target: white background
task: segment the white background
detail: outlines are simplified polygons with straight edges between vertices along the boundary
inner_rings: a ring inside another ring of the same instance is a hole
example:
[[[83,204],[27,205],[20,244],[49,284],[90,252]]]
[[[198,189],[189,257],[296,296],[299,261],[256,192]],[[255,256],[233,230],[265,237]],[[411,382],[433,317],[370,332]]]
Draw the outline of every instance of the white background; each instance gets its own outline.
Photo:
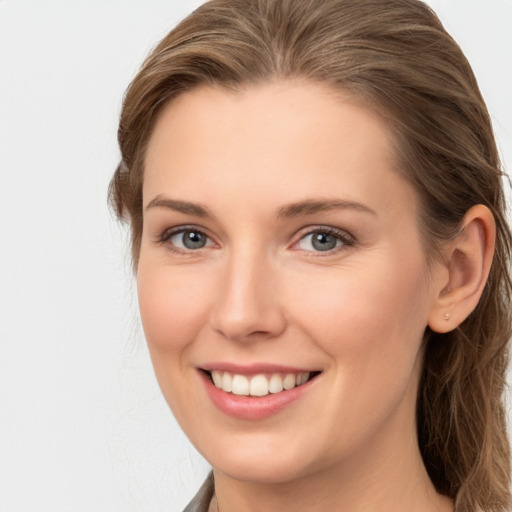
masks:
[[[106,188],[119,157],[116,141],[117,123],[123,92],[150,48],[201,1],[197,0],[0,0],[0,512],[180,512],[207,473],[207,466],[187,442],[168,411],[156,385],[140,329],[126,243],[126,231],[113,220],[106,206]],[[491,112],[505,166],[512,171],[512,0],[430,0],[435,9],[470,58]]]

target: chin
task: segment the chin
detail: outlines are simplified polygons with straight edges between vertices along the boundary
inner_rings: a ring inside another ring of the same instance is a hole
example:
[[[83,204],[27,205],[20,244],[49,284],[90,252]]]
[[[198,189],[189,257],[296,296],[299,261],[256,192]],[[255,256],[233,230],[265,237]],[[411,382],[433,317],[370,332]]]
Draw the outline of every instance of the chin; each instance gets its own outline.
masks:
[[[293,460],[257,461],[227,460],[220,461],[220,464],[212,464],[213,469],[222,473],[231,478],[242,481],[265,484],[284,484],[298,479],[302,477],[307,473],[304,469],[298,467],[297,456]]]
[[[216,446],[214,450],[207,450],[201,451],[214,469],[236,480],[265,484],[282,484],[299,479],[312,472],[312,466],[304,456],[303,450],[292,449],[290,445],[279,443],[279,447],[275,447],[275,443],[264,443],[259,440],[254,439],[249,443],[238,443],[234,441],[224,447]]]

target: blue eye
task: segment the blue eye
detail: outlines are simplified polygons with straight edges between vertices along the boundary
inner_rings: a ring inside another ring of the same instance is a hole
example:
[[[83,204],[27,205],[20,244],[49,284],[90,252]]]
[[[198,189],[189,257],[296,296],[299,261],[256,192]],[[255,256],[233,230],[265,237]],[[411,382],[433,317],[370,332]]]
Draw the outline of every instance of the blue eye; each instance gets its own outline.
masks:
[[[190,228],[192,229],[183,229],[173,233],[166,237],[169,242],[175,247],[179,249],[192,250],[197,250],[212,245],[212,242],[205,234],[198,230]]]
[[[323,230],[319,229],[309,233],[301,238],[298,243],[298,248],[302,250],[320,252],[325,252],[334,250],[345,245],[352,245],[345,235],[328,230]]]

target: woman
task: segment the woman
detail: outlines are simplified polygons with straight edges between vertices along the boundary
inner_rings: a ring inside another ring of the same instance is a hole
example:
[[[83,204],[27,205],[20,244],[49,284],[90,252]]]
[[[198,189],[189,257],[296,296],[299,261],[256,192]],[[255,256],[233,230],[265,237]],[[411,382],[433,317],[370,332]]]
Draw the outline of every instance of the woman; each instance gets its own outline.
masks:
[[[510,465],[502,400],[511,322],[509,262],[511,235],[505,220],[500,167],[488,113],[467,60],[428,7],[416,0],[212,0],[190,15],[155,48],[126,93],[119,131],[122,160],[111,183],[111,198],[120,217],[129,216],[141,316],[156,375],[166,400],[188,437],[213,466],[213,473],[186,511],[317,510],[441,511],[508,510]]]

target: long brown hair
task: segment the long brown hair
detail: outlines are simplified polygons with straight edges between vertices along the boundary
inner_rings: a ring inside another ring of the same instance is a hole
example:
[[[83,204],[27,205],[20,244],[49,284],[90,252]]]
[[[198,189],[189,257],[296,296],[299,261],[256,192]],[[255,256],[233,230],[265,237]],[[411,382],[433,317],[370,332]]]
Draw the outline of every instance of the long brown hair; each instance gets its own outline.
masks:
[[[506,431],[506,416],[503,403],[511,324],[510,254],[512,237],[506,222],[500,163],[489,116],[474,75],[464,55],[429,7],[417,0],[211,0],[195,11],[156,46],[131,84],[125,96],[118,134],[122,160],[111,182],[110,198],[120,219],[129,216],[132,232],[132,256],[135,270],[138,262],[142,228],[142,187],[146,146],[158,115],[164,105],[183,92],[208,84],[232,89],[279,79],[298,78],[324,83],[356,95],[364,104],[381,114],[394,134],[399,171],[414,185],[421,202],[420,224],[428,255],[434,254],[441,243],[455,234],[465,213],[476,203],[490,207],[497,224],[496,251],[487,285],[474,312],[455,330],[445,335],[426,330],[424,364],[417,405],[418,439],[425,466],[438,491],[455,499],[457,511],[505,511],[510,505],[510,451]]]

